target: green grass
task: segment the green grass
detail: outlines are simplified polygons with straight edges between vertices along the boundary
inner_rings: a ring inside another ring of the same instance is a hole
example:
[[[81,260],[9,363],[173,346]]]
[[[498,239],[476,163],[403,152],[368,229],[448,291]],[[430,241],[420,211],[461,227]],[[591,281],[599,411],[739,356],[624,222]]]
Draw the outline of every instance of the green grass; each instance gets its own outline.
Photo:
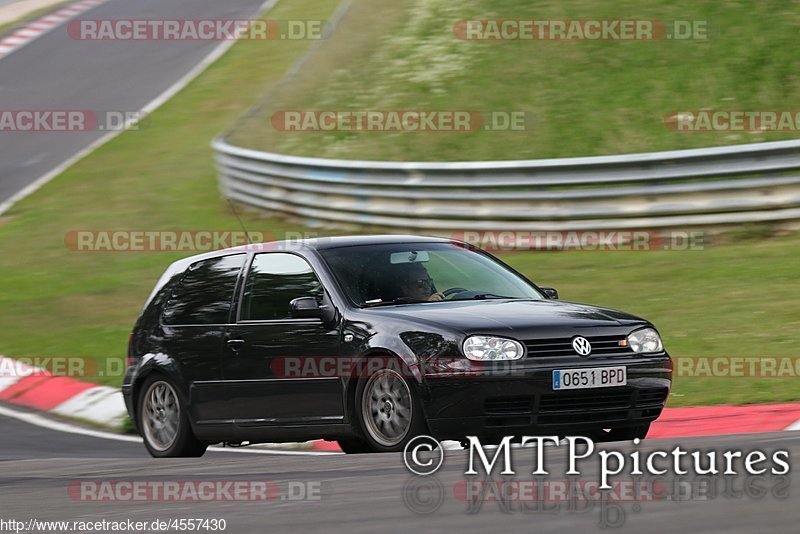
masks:
[[[749,132],[677,133],[664,126],[664,115],[680,110],[797,109],[800,102],[800,58],[795,52],[800,12],[777,0],[758,2],[699,2],[691,0],[624,0],[611,3],[591,0],[564,3],[496,0],[399,0],[376,10],[370,0],[356,0],[340,29],[326,45],[326,53],[312,60],[293,83],[275,94],[259,114],[241,124],[233,138],[237,143],[274,152],[323,157],[409,161],[517,159],[640,152],[765,141],[797,137],[797,132],[753,133]],[[275,111],[284,110],[389,110],[398,109],[498,111],[523,111],[533,115],[533,127],[526,131],[498,131],[413,133],[391,132],[280,132],[269,121]],[[710,37],[705,41],[602,41],[598,42],[464,41],[454,37],[453,24],[462,19],[647,19],[708,21]]]
[[[143,130],[126,132],[17,205],[0,222],[0,353],[9,356],[86,356],[100,359],[124,357],[127,337],[139,309],[167,264],[187,253],[71,252],[64,244],[65,233],[76,230],[238,230],[239,224],[219,195],[208,142],[232,123],[261,95],[270,93],[275,84],[310,43],[301,41],[241,42],[179,95],[152,115]],[[797,356],[796,333],[799,329],[797,267],[800,256],[800,236],[760,239],[766,233],[757,228],[741,232],[736,241],[696,252],[568,252],[510,253],[504,258],[543,285],[557,287],[564,299],[616,307],[647,317],[662,330],[667,348],[676,356]],[[677,379],[672,405],[766,402],[800,400],[797,380]],[[331,0],[282,2],[270,16],[276,18],[328,18],[338,2]],[[295,223],[243,214],[247,228],[280,236],[283,232],[301,230]],[[119,384],[120,377],[95,377],[106,384]],[[374,32],[376,24],[364,28]]]

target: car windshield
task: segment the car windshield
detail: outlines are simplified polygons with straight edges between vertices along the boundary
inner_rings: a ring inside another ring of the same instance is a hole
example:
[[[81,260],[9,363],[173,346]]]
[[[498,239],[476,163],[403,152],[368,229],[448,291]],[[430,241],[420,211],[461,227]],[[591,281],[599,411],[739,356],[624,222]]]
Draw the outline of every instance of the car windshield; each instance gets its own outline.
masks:
[[[339,282],[353,302],[360,306],[376,306],[447,300],[518,299],[543,299],[542,295],[524,279],[488,256],[459,245],[444,243],[407,243],[393,244],[352,246],[320,250],[321,254]]]

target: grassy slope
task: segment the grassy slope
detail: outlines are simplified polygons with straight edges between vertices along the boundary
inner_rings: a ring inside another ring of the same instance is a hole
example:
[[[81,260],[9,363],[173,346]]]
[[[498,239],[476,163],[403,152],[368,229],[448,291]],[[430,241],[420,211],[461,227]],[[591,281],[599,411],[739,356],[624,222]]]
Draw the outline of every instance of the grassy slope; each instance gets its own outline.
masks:
[[[239,225],[218,196],[208,141],[268,90],[309,43],[303,42],[241,42],[178,97],[153,114],[144,130],[125,133],[16,206],[0,227],[0,354],[12,356],[51,356],[80,355],[100,358],[122,356],[131,323],[164,266],[184,253],[75,253],[62,244],[65,232],[83,229],[169,229],[236,230]],[[563,298],[618,307],[649,318],[661,328],[668,348],[674,355],[797,355],[792,340],[800,325],[796,309],[800,296],[796,282],[800,240],[797,236],[760,241],[746,241],[694,252],[516,253],[505,256],[508,261],[544,285],[557,286]],[[797,380],[691,380],[677,380],[672,405],[799,400]],[[282,2],[271,17],[327,18],[337,2],[329,0]],[[282,221],[244,216],[249,229],[277,233],[298,228]],[[104,377],[98,380],[115,385],[120,377]]]
[[[744,143],[795,137],[797,132],[757,133],[676,133],[663,126],[665,114],[686,109],[798,109],[800,58],[794,51],[800,12],[781,1],[713,3],[688,0],[624,0],[611,3],[589,0],[567,3],[493,0],[397,0],[387,13],[372,11],[369,0],[357,0],[339,32],[331,39],[329,56],[314,64],[313,76],[294,84],[253,120],[243,125],[235,140],[261,149],[302,155],[359,159],[415,160],[512,159],[619,153]],[[534,114],[533,130],[523,132],[409,133],[277,132],[268,119],[279,109],[447,109],[487,111],[519,110]],[[454,21],[478,18],[629,19],[706,20],[713,30],[708,41],[602,42],[469,42],[456,39],[452,30]],[[353,40],[369,38],[371,46],[352,47]]]

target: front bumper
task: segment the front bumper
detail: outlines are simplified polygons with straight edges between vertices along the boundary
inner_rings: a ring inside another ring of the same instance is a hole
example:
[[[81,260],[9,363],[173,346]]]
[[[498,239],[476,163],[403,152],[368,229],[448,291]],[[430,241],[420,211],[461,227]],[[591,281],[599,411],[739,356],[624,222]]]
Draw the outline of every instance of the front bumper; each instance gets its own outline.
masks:
[[[610,358],[582,360],[580,364],[546,365],[529,364],[510,373],[483,372],[478,376],[425,376],[423,402],[431,434],[440,439],[462,439],[467,435],[491,438],[509,435],[566,435],[603,429],[639,426],[653,421],[661,414],[671,386],[672,367],[670,357],[666,354],[652,357]],[[586,367],[616,366],[625,365],[627,369],[627,386],[576,390],[552,391],[552,370]]]

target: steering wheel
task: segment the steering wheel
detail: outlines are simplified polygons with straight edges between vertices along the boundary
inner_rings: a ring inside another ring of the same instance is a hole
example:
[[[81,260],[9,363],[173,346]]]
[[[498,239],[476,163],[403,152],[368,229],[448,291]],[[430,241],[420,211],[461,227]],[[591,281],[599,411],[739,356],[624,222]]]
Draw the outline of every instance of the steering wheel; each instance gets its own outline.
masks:
[[[452,295],[468,291],[467,289],[459,287],[454,287],[446,290],[442,292],[443,296],[446,298]]]

